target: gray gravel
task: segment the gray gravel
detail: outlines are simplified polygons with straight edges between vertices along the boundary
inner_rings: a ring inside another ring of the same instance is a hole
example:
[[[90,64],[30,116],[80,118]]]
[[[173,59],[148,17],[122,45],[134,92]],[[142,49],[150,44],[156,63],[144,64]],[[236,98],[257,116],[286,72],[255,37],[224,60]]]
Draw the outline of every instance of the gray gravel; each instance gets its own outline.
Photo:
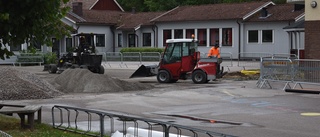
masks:
[[[148,89],[152,89],[154,87],[150,84],[121,80],[107,75],[96,74],[86,69],[67,69],[62,73],[49,80],[44,78],[40,77],[32,72],[23,71],[14,67],[0,66],[0,100],[20,100],[41,99],[45,99],[52,98],[68,93],[96,93],[115,92],[132,91],[136,91]],[[45,73],[48,75],[50,73]]]
[[[16,70],[14,67],[0,67],[0,100],[13,100],[34,99],[43,99],[52,98],[56,96],[62,95],[63,93],[59,91],[54,87],[46,81],[39,78],[39,77],[32,73],[25,71]]]
[[[93,73],[87,69],[68,69],[64,71],[61,74],[54,78],[54,82],[53,84],[61,91],[65,93],[76,93],[74,92],[81,93],[95,93],[112,92],[133,91],[143,90],[147,89],[151,89],[153,86],[149,84],[136,82],[131,82],[122,80],[115,78],[113,78],[107,75],[104,75]]]

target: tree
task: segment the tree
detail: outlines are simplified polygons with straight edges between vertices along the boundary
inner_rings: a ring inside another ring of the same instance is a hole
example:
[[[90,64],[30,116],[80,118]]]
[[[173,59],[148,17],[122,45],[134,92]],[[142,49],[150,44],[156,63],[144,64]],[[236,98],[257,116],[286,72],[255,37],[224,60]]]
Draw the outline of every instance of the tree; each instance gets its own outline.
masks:
[[[69,0],[1,0],[0,3],[0,58],[3,59],[13,55],[5,46],[6,44],[11,45],[17,45],[25,43],[31,43],[27,46],[32,46],[32,43],[37,42],[49,45],[53,45],[52,44],[50,37],[55,36],[56,38],[60,38],[64,35],[68,35],[70,28],[61,21],[61,18],[63,18],[67,12],[68,8],[60,6],[64,4]]]

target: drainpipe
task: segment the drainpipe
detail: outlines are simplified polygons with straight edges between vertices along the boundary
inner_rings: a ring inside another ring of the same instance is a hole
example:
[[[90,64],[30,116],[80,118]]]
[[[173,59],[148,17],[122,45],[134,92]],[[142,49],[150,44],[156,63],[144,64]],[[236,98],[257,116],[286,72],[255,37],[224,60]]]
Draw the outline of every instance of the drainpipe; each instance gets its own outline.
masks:
[[[114,29],[115,27],[114,26],[110,26],[110,28],[112,35],[112,39],[113,43],[112,52],[115,52],[115,46],[116,48],[115,43],[115,34]]]
[[[240,59],[241,45],[241,25],[239,21],[240,20],[237,20],[238,28],[239,28],[238,41],[239,46],[238,47],[238,59]]]
[[[158,29],[157,25],[154,25],[155,30],[153,31],[155,31],[154,35],[154,39],[155,47],[159,48],[158,41]]]
[[[137,42],[136,40],[137,45],[134,47],[139,47],[139,36],[137,35],[135,30],[134,29],[134,33],[136,37]]]
[[[153,32],[154,42],[154,47],[156,47],[155,42],[155,27],[153,26],[152,28]]]

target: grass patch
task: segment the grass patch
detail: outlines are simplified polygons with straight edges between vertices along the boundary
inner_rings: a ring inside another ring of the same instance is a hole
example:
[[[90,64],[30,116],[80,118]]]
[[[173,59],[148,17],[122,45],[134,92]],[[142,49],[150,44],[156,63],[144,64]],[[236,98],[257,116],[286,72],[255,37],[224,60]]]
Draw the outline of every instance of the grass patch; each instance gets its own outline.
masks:
[[[35,123],[35,125],[34,130],[26,129],[21,129],[20,124],[20,119],[15,118],[13,117],[0,114],[0,130],[4,132],[5,132],[13,137],[82,137],[87,135],[84,135],[78,134],[71,132],[65,131],[53,128],[51,125],[45,124],[39,124]]]

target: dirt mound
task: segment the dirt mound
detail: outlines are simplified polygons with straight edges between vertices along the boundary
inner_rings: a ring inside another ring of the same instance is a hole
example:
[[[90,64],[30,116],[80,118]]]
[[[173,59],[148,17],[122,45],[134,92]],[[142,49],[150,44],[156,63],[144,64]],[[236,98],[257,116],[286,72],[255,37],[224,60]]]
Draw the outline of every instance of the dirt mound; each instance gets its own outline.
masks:
[[[152,85],[144,83],[135,82],[131,82],[125,81],[110,77],[111,76],[93,73],[90,71],[86,69],[67,69],[62,73],[56,77],[55,77],[54,81],[57,85],[56,88],[65,93],[80,92],[94,93],[111,92],[131,91],[138,90],[143,90],[152,88]]]
[[[258,80],[260,76],[260,74],[248,75],[246,75],[238,71],[234,72],[229,72],[223,76],[224,79],[235,80],[240,80],[238,81],[247,80]]]
[[[52,98],[56,96],[64,94],[57,90],[51,85],[46,81],[42,80],[37,76],[36,75],[29,72],[16,70],[15,68],[11,67],[1,67],[0,70],[0,100],[12,100],[33,99],[41,99]]]

